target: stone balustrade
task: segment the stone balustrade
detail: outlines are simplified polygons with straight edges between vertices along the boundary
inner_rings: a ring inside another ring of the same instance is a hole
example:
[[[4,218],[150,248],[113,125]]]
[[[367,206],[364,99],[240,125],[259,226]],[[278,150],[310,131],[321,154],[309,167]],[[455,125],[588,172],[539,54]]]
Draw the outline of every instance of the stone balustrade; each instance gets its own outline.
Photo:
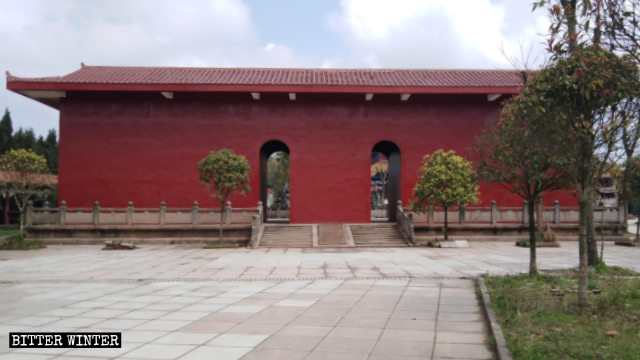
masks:
[[[525,201],[521,207],[505,206],[498,206],[496,202],[492,201],[490,206],[462,206],[448,211],[448,220],[450,224],[458,224],[462,225],[481,224],[493,225],[504,224],[528,224],[527,202]],[[543,215],[545,222],[557,225],[564,224],[577,224],[579,220],[579,208],[576,206],[560,206],[559,202],[555,201],[554,205],[550,207],[544,207]],[[624,206],[622,204],[616,208],[603,208],[605,209],[594,208],[594,222],[597,224],[603,223],[608,224],[623,224],[626,214]],[[425,213],[413,213],[413,223],[431,225],[444,223],[444,209],[439,207],[429,206]],[[410,209],[404,207],[403,212],[409,213]]]
[[[158,208],[135,208],[133,203],[129,202],[127,207],[119,208],[101,207],[97,200],[92,208],[68,207],[63,200],[60,207],[49,207],[46,202],[42,208],[36,208],[30,203],[26,211],[26,225],[30,227],[107,227],[111,226],[120,227],[146,227],[187,226],[194,227],[220,225],[221,216],[224,224],[241,224],[252,225],[255,221],[254,216],[258,215],[261,226],[262,212],[262,206],[259,202],[258,208],[233,208],[231,202],[227,202],[224,210],[217,208],[201,208],[196,200],[190,208],[168,208],[163,200]]]

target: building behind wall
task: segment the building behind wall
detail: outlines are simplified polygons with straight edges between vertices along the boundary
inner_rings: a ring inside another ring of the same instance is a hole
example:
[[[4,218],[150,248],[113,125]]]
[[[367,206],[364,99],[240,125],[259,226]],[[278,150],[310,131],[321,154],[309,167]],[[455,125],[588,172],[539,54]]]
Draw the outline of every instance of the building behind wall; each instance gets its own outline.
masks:
[[[452,150],[463,156],[485,124],[497,120],[502,101],[520,91],[522,85],[518,71],[490,70],[407,70],[154,68],[83,66],[78,71],[61,77],[27,78],[7,76],[7,88],[60,110],[60,143],[59,198],[71,206],[91,206],[96,199],[105,207],[123,207],[130,201],[141,207],[158,207],[161,201],[172,207],[189,207],[197,200],[202,208],[219,206],[198,181],[196,163],[211,150],[229,148],[246,157],[252,167],[251,190],[245,197],[232,196],[233,206],[253,206],[266,195],[266,186],[262,186],[265,160],[275,150],[289,153],[290,179],[289,185],[290,219],[292,223],[342,222],[363,223],[371,220],[371,155],[373,151],[382,152],[389,161],[389,204],[401,200],[408,205],[423,156],[439,149]],[[486,206],[493,200],[504,206],[522,206],[521,198],[506,193],[497,186],[482,185],[480,199]],[[545,198],[567,204],[576,202],[567,191]]]

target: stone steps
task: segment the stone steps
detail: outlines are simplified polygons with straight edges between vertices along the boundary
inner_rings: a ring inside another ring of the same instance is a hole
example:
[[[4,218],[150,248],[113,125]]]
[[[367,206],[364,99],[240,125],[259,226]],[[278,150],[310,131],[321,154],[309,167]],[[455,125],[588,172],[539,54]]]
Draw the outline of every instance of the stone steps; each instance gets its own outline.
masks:
[[[265,225],[259,245],[262,248],[286,248],[288,247],[301,248],[313,247],[313,240],[312,225]]]
[[[408,245],[398,230],[395,224],[362,224],[360,225],[350,225],[352,236],[356,247],[391,247],[408,246]]]

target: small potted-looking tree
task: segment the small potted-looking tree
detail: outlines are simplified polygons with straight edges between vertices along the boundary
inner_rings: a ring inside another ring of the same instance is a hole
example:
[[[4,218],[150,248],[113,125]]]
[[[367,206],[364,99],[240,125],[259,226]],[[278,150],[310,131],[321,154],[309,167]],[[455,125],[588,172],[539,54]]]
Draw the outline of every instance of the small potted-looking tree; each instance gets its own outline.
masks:
[[[446,152],[440,149],[433,154],[424,156],[423,164],[419,171],[419,178],[413,192],[414,200],[411,205],[413,212],[426,212],[429,205],[438,205],[444,208],[444,241],[448,241],[448,209],[455,204],[462,206],[477,202],[478,188],[477,176],[471,164],[463,158],[456,155],[454,150]]]
[[[250,190],[249,181],[249,176],[251,168],[246,158],[242,155],[235,154],[232,150],[227,149],[223,149],[218,151],[212,151],[198,163],[199,180],[209,189],[214,193],[210,196],[220,202],[220,218],[219,241],[223,240],[224,212],[224,207],[230,195],[236,192],[243,195]]]

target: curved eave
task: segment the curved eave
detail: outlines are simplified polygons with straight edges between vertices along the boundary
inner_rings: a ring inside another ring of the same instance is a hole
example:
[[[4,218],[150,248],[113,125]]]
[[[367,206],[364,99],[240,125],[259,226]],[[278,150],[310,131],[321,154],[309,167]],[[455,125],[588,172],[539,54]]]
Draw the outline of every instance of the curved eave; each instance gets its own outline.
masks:
[[[112,91],[125,92],[129,91],[136,92],[236,92],[259,93],[311,93],[378,94],[503,94],[507,95],[519,93],[523,88],[516,86],[411,86],[355,86],[333,85],[287,85],[235,84],[225,85],[217,84],[213,85],[203,84],[119,84],[102,83],[98,84],[75,83],[38,82],[13,80],[7,82],[7,89],[15,92],[55,108],[59,108],[59,99],[65,96],[67,91]]]

